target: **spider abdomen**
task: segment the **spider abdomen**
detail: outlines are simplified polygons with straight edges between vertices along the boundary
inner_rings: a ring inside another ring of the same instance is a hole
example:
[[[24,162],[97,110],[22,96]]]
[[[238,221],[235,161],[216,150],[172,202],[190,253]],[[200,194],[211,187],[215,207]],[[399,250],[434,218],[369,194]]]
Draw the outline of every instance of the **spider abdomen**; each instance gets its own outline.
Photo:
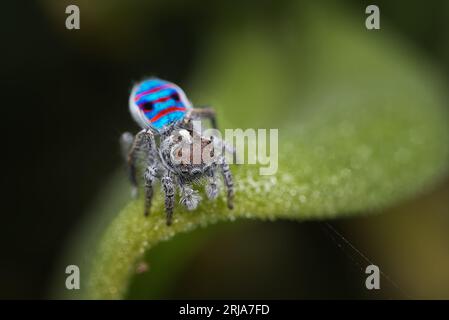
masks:
[[[135,84],[130,95],[129,104],[130,111],[135,121],[143,128],[150,128],[158,132],[162,130],[164,127],[183,119],[188,109],[192,108],[192,105],[181,88],[173,83],[156,78],[150,78]]]

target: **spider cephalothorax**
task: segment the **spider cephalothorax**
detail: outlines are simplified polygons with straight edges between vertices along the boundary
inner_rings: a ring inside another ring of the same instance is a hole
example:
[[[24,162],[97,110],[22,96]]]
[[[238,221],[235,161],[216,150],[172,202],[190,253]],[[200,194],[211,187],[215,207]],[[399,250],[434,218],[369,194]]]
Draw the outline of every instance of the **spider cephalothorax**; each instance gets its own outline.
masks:
[[[165,195],[165,204],[167,220],[167,225],[171,224],[177,186],[180,193],[180,203],[193,211],[201,200],[199,193],[192,188],[192,184],[206,180],[206,194],[209,199],[215,199],[218,194],[218,181],[215,173],[220,171],[227,189],[227,200],[229,209],[233,209],[233,185],[232,176],[223,154],[217,151],[217,146],[224,146],[215,136],[201,136],[201,130],[194,130],[193,121],[205,118],[210,119],[214,128],[216,128],[215,114],[212,109],[206,108],[197,109],[193,108],[183,91],[177,85],[155,78],[151,78],[135,85],[132,91],[130,99],[130,110],[133,117],[143,129],[133,138],[129,132],[122,135],[122,146],[127,155],[127,159],[133,190],[137,191],[136,167],[138,158],[142,159],[145,167],[144,173],[145,191],[145,215],[149,214],[155,181],[160,179]]]

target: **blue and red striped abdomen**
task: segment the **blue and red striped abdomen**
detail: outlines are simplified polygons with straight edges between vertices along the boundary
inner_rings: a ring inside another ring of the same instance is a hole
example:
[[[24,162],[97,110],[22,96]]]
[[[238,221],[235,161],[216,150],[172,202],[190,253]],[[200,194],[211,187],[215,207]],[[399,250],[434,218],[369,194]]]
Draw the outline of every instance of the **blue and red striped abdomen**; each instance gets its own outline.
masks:
[[[151,128],[159,131],[166,126],[170,124],[183,119],[188,109],[193,107],[181,88],[174,84],[167,81],[155,78],[150,78],[135,85],[132,90],[129,103],[130,110],[133,117],[142,128]]]

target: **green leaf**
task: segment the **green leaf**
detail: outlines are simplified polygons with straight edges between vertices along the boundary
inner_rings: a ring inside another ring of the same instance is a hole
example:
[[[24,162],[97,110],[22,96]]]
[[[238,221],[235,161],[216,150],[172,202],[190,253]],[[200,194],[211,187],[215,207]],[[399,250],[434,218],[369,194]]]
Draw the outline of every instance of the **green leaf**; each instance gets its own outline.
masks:
[[[161,193],[157,194],[150,218],[143,217],[143,199],[129,202],[112,220],[102,236],[91,264],[86,296],[90,298],[120,298],[125,295],[130,279],[135,273],[136,264],[146,251],[177,234],[222,221],[232,221],[240,218],[269,220],[280,219],[321,219],[378,210],[423,191],[444,177],[449,157],[448,101],[444,93],[443,82],[425,60],[389,31],[367,31],[362,21],[334,10],[321,10],[317,7],[292,7],[277,21],[267,22],[256,17],[249,18],[211,39],[212,44],[197,67],[198,72],[193,78],[191,90],[195,101],[211,103],[218,110],[221,128],[279,128],[279,162],[277,175],[259,176],[258,165],[232,166],[236,189],[235,210],[227,210],[223,194],[216,202],[203,201],[197,210],[189,213],[177,205],[172,227],[166,227]]]

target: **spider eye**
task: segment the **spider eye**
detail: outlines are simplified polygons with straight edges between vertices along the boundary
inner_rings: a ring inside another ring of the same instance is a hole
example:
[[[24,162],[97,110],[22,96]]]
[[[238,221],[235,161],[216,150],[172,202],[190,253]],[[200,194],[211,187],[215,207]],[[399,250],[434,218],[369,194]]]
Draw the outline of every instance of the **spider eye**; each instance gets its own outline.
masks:
[[[152,102],[150,101],[146,102],[141,105],[141,107],[144,112],[148,112],[153,110],[154,107]]]
[[[192,140],[191,136],[187,130],[183,129],[182,128],[179,132],[179,136],[178,137],[184,138],[184,141],[189,144],[193,143],[192,142]]]

